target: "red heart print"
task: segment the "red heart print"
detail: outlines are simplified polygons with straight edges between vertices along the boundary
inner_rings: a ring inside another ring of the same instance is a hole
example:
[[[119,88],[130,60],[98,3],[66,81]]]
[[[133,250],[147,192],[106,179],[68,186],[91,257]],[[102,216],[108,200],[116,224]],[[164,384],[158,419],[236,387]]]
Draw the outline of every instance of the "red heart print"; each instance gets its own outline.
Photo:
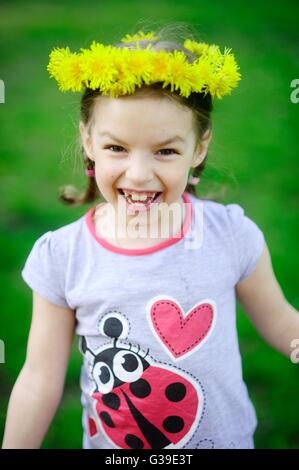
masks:
[[[166,298],[154,301],[150,308],[150,320],[156,334],[163,344],[175,359],[179,358],[186,355],[199,346],[212,330],[215,317],[215,307],[213,303],[205,301],[198,304],[190,310],[186,316],[183,311],[176,301]]]

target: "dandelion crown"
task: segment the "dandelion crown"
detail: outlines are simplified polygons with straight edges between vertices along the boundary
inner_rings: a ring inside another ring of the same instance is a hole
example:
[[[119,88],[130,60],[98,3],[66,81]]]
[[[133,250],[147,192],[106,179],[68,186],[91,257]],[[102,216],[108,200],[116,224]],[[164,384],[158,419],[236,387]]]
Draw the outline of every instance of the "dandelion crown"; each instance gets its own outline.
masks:
[[[177,50],[167,52],[163,50],[157,51],[152,46],[158,39],[153,32],[145,34],[141,31],[132,36],[128,34],[120,41],[124,43],[136,42],[136,49],[106,45],[93,41],[89,49],[81,48],[79,53],[72,53],[69,48],[54,48],[50,54],[50,59],[47,69],[50,74],[56,80],[61,91],[67,91],[80,92],[87,88],[94,90],[99,89],[103,95],[109,95],[113,98],[134,93],[136,87],[161,82],[164,88],[170,86],[171,92],[176,91],[183,97],[188,98],[191,93],[204,93],[220,99],[224,96],[230,94],[233,88],[237,87],[240,77],[239,68],[230,49],[225,48],[224,53],[221,52],[219,46],[198,42],[188,39],[184,40],[184,48],[194,54],[196,58],[191,64],[186,58],[184,52]],[[145,49],[140,48],[139,41],[150,41]]]

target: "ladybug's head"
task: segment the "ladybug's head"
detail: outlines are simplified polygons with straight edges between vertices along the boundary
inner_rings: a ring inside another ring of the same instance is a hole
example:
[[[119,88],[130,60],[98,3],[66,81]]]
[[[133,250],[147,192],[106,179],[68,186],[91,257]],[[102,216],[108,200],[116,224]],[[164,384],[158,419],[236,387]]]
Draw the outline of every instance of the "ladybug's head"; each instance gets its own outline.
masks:
[[[133,351],[132,344],[117,346],[117,341],[123,331],[123,325],[119,318],[113,317],[109,317],[104,321],[103,330],[106,336],[114,338],[113,346],[103,349],[96,355],[87,345],[85,337],[81,337],[81,348],[84,355],[88,350],[94,358],[93,362],[92,373],[93,378],[96,385],[96,391],[105,394],[110,393],[114,388],[126,383],[130,383],[138,381],[142,376],[145,369],[151,366],[146,359],[148,352],[143,356],[139,353],[140,347],[138,346],[137,351]]]

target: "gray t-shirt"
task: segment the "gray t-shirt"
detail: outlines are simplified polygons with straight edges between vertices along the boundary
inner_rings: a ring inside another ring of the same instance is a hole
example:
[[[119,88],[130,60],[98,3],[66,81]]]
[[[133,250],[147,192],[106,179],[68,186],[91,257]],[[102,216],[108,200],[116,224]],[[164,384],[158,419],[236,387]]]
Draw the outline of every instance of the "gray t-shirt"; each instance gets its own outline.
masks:
[[[83,356],[80,384],[82,389],[81,400],[83,408],[83,448],[122,448],[132,449],[187,448],[253,448],[253,436],[257,423],[255,411],[242,376],[242,367],[236,328],[236,304],[235,285],[253,272],[264,245],[263,233],[238,204],[225,205],[208,200],[198,199],[187,193],[183,193],[186,210],[184,223],[179,234],[151,248],[134,250],[117,248],[96,234],[93,219],[95,206],[75,222],[44,234],[35,242],[21,275],[30,287],[52,303],[73,309],[76,316],[76,333],[79,337],[79,348]]]

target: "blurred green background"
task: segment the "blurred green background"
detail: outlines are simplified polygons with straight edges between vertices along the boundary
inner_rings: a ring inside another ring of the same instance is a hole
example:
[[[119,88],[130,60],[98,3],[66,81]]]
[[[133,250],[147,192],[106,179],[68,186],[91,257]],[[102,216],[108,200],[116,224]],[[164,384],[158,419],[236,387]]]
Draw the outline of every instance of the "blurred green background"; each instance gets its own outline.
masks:
[[[262,229],[271,252],[274,271],[287,299],[294,307],[299,308],[298,280],[298,242],[299,224],[298,201],[298,155],[299,105],[291,102],[291,81],[299,76],[298,5],[296,1],[275,2],[255,0],[248,2],[214,0],[207,2],[193,0],[140,2],[140,0],[78,2],[74,1],[24,2],[2,0],[0,10],[0,77],[5,83],[5,104],[0,104],[1,178],[1,296],[0,337],[5,343],[6,363],[0,365],[0,440],[2,438],[9,395],[24,360],[31,317],[31,292],[20,277],[21,270],[35,240],[48,230],[53,230],[75,220],[86,212],[90,207],[67,208],[57,200],[58,187],[69,182],[83,189],[86,183],[78,145],[79,94],[60,93],[54,81],[49,79],[46,69],[51,48],[68,46],[75,51],[90,44],[93,39],[107,43],[117,41],[127,33],[133,33],[147,25],[147,31],[175,21],[187,22],[196,27],[203,41],[231,47],[237,58],[243,78],[239,86],[231,95],[216,103],[213,117],[214,135],[207,167],[198,190],[199,197],[213,189],[222,194],[222,203],[235,202],[243,206],[246,212]],[[259,423],[255,436],[256,448],[299,448],[299,367],[266,344],[256,332],[246,314],[238,306],[238,324],[245,379],[257,413]],[[82,448],[82,439],[79,376],[81,358],[75,338],[67,376],[64,397],[43,444],[43,448]]]

